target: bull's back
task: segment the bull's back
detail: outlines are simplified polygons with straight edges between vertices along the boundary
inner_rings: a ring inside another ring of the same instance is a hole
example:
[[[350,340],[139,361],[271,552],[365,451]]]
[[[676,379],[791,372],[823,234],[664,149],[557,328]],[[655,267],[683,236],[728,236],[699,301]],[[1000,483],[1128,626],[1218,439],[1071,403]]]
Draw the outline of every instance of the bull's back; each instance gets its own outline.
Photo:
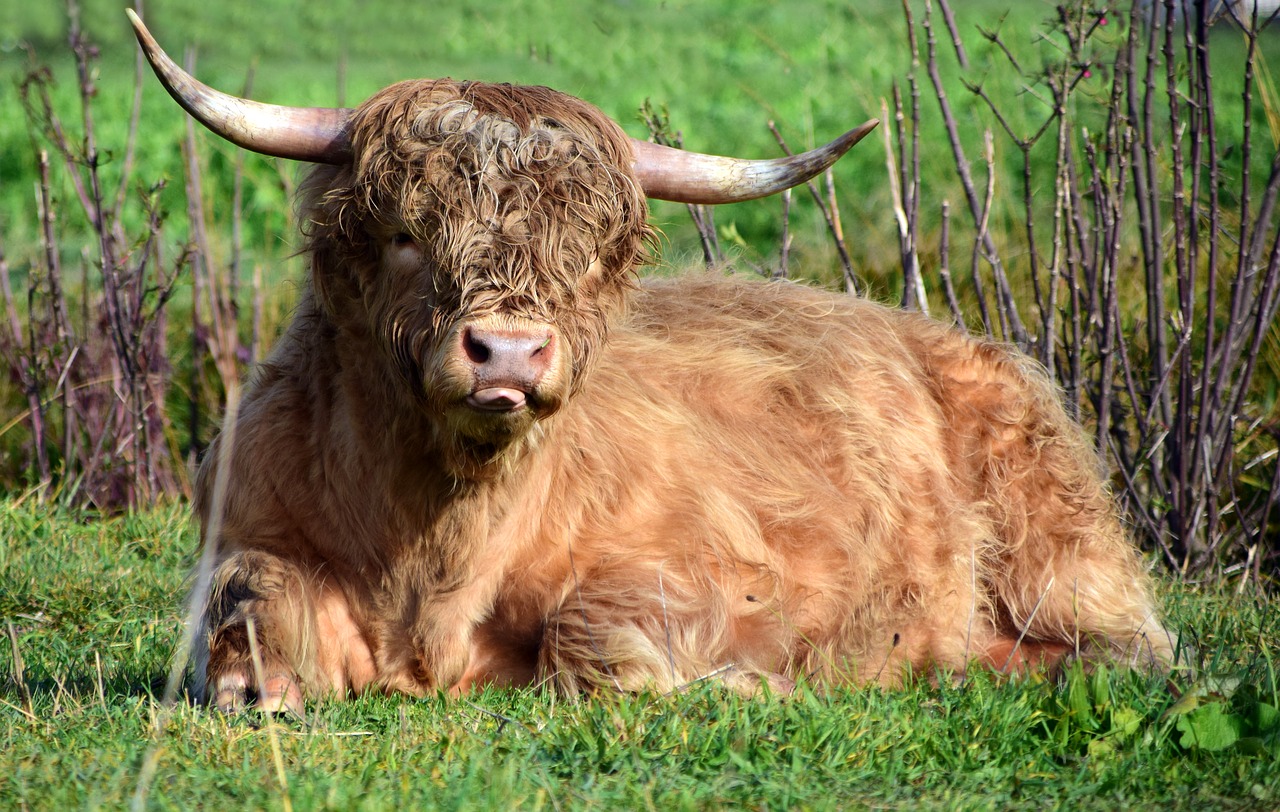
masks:
[[[964,348],[972,343],[944,325],[863,299],[793,283],[700,275],[645,283],[628,319],[615,333],[588,397],[608,399],[614,390],[633,388],[637,398],[671,408],[685,425],[709,433],[728,451],[761,443],[773,445],[777,454],[813,459],[842,450],[849,464],[905,466],[910,460],[930,467],[949,464],[933,452],[950,431],[936,356],[942,348]]]
[[[837,516],[838,532],[825,520],[824,540],[847,545],[850,533],[880,533],[886,524],[909,522],[910,503],[932,509],[923,493],[950,500],[955,470],[949,417],[931,354],[935,345],[968,341],[941,324],[857,298],[787,282],[765,282],[707,275],[648,282],[636,298],[630,317],[613,335],[607,353],[583,395],[580,420],[601,443],[615,442],[652,464],[657,482],[680,478],[679,470],[700,472],[693,489],[727,491],[724,498],[756,509],[763,534],[774,532],[797,516]]]

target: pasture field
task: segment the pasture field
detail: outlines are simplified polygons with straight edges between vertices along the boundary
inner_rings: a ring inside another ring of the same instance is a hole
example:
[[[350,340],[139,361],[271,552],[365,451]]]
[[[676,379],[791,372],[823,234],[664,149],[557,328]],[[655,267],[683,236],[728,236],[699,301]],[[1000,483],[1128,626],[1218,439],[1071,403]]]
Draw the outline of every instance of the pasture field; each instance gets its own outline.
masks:
[[[179,702],[169,708],[160,703],[181,625],[180,603],[194,532],[184,507],[172,506],[109,521],[88,522],[12,498],[0,504],[0,614],[10,624],[0,645],[0,809],[146,808],[343,809],[534,809],[617,808],[666,810],[724,808],[797,809],[1272,809],[1280,805],[1280,701],[1276,686],[1280,609],[1272,599],[1236,594],[1230,582],[1204,591],[1189,585],[1168,586],[1165,601],[1171,622],[1193,644],[1197,677],[1181,671],[1166,681],[1137,673],[1071,674],[1060,685],[1037,678],[1001,682],[975,670],[963,684],[920,682],[898,691],[863,690],[742,698],[703,683],[674,696],[604,696],[571,703],[536,691],[493,691],[461,700],[368,697],[346,703],[311,703],[306,720],[269,723],[251,715],[227,717]]]

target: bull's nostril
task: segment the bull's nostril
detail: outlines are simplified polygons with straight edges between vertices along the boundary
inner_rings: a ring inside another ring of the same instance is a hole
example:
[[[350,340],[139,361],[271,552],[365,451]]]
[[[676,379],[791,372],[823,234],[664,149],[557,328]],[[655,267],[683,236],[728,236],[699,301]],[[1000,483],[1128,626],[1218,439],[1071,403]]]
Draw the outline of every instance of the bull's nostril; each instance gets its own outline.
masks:
[[[458,359],[469,367],[477,385],[517,388],[527,391],[536,386],[547,370],[553,367],[558,351],[558,338],[550,327],[493,327],[483,324],[466,325],[460,332],[456,351]]]
[[[479,365],[487,362],[491,354],[490,348],[480,339],[475,336],[472,330],[468,328],[464,332],[462,338],[462,343],[463,349],[470,361],[474,364]]]

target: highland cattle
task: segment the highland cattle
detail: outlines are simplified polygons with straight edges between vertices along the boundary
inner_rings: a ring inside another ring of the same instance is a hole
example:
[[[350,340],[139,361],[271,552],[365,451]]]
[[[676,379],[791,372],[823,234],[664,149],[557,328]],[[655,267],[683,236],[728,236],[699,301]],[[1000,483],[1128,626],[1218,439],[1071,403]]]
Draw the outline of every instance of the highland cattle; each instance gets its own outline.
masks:
[[[746,161],[683,153],[632,139],[593,105],[549,89],[443,80],[408,81],[385,88],[355,110],[282,108],[234,98],[201,85],[170,62],[134,16],[138,37],[163,83],[187,110],[221,136],[254,151],[317,163],[301,190],[300,210],[310,271],[301,304],[201,468],[195,501],[212,561],[212,586],[199,611],[194,690],[219,707],[301,708],[303,699],[373,691],[461,693],[481,684],[549,684],[562,691],[669,689],[711,675],[743,690],[808,682],[896,685],[908,672],[959,673],[975,662],[1003,670],[1054,665],[1069,657],[1166,666],[1174,651],[1154,606],[1149,578],[1108,494],[1093,447],[1044,372],[1022,354],[912,313],[787,282],[748,281],[708,272],[641,281],[654,242],[645,197],[719,203],[770,194],[822,171],[876,124],[872,121],[823,148],[789,159]]]

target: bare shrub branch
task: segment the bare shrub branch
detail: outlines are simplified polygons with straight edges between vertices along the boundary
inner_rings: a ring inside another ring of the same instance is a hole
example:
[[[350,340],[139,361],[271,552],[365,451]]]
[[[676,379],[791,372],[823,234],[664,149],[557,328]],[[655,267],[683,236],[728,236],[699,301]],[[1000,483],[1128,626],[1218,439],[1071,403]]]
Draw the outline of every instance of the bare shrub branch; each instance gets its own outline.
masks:
[[[957,289],[947,261],[954,235],[947,205],[942,203],[939,281],[957,322],[974,306],[985,331],[1031,350],[1063,386],[1068,407],[1094,425],[1100,455],[1116,474],[1116,485],[1146,542],[1171,567],[1196,577],[1243,566],[1260,573],[1276,566],[1277,430],[1274,415],[1259,414],[1253,403],[1254,379],[1267,343],[1280,340],[1276,320],[1280,306],[1280,249],[1275,210],[1280,188],[1280,155],[1257,167],[1254,119],[1260,18],[1179,0],[1131,4],[1124,16],[1103,2],[1063,3],[1036,41],[1043,47],[1033,54],[1018,53],[997,27],[979,32],[990,48],[991,71],[1017,71],[1024,94],[1047,104],[1047,115],[1026,127],[1026,104],[993,91],[988,80],[959,80],[986,111],[992,124],[1018,151],[1020,184],[999,183],[989,128],[978,145],[967,145],[949,97],[932,30],[931,0],[923,0],[926,65],[954,163],[957,186],[968,202],[973,223],[968,291]],[[1233,19],[1243,33],[1242,118],[1228,121],[1217,112],[1223,95],[1212,72],[1210,28],[1219,19]],[[998,201],[1015,185],[1020,188],[1021,240],[1002,232],[1004,252],[1018,261],[1007,267],[996,252],[992,219]],[[904,181],[895,176],[893,218],[903,250],[904,276],[908,276],[912,252],[927,244],[917,224],[908,224]],[[984,192],[975,180],[965,153],[977,148],[988,171]],[[898,132],[931,126],[895,102]],[[917,54],[911,3],[904,3],[908,49]],[[1035,145],[1050,131],[1055,135],[1051,161]],[[896,176],[903,175],[903,141],[899,134]],[[1029,306],[1037,316],[1024,325],[1019,310]],[[940,2],[950,32],[957,30],[944,3]],[[1242,453],[1255,473],[1243,479]],[[1237,150],[1228,165],[1225,150]]]

